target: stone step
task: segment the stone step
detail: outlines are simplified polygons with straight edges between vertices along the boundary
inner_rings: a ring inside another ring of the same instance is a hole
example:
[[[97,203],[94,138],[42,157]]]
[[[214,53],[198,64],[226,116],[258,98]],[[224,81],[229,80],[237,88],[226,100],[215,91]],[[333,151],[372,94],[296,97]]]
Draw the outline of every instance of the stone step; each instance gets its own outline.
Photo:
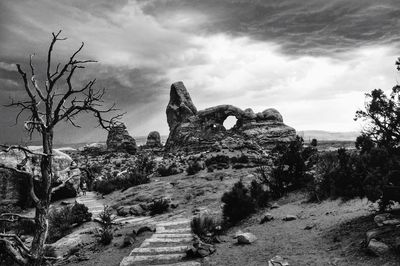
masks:
[[[141,265],[147,263],[147,264],[154,263],[159,263],[157,264],[164,263],[172,263],[185,257],[185,254],[180,253],[178,254],[168,254],[148,255],[140,255],[130,256],[126,257],[121,261],[120,266],[134,266]]]
[[[157,224],[158,226],[165,227],[179,226],[184,225],[189,225],[190,227],[190,220],[188,220],[184,219],[186,220],[182,220],[167,222],[162,222]]]
[[[119,223],[133,223],[140,222],[148,220],[152,220],[152,218],[150,217],[142,216],[144,217],[131,216],[129,217],[117,218],[113,221]]]
[[[189,238],[193,237],[193,235],[189,233],[173,234],[164,233],[160,233],[156,232],[156,233],[152,235],[152,238]]]
[[[193,238],[191,237],[189,238],[149,238],[143,241],[141,245],[141,247],[161,246],[184,244],[188,244],[192,242],[193,240]]]
[[[163,227],[157,227],[157,228],[156,232],[158,233],[173,234],[190,233],[191,233],[191,228],[187,227],[188,228],[171,229],[166,229]]]
[[[131,256],[142,253],[185,253],[186,251],[189,247],[188,245],[184,245],[184,246],[163,247],[141,247],[133,249],[129,256]]]
[[[154,265],[154,264],[151,266],[201,266],[201,263],[200,262],[192,261],[185,261],[187,262],[183,262],[168,264],[160,264]]]

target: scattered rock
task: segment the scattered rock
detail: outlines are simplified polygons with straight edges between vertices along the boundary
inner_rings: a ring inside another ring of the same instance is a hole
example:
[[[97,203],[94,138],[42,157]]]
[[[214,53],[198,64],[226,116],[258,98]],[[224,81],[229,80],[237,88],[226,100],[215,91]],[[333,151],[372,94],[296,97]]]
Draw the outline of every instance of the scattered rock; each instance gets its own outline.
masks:
[[[262,224],[266,222],[268,222],[274,219],[273,215],[271,213],[267,212],[268,213],[265,213],[260,222],[260,224]]]
[[[117,209],[117,215],[119,216],[123,216],[123,217],[128,215],[129,214],[130,208],[129,206],[119,206]]]
[[[376,238],[381,235],[383,234],[394,230],[394,227],[380,227],[382,228],[373,229],[366,232],[366,242],[369,243],[371,239]]]
[[[251,233],[243,233],[237,236],[237,240],[238,244],[250,244],[256,241],[257,239],[257,237]]]
[[[273,203],[271,207],[269,208],[271,209],[275,209],[280,207],[277,203]]]
[[[371,239],[369,242],[368,246],[368,250],[374,254],[374,255],[379,256],[383,255],[389,251],[389,246],[382,242],[378,241],[375,239]]]
[[[244,233],[245,232],[243,232],[240,230],[238,230],[233,237],[235,239],[240,235]]]
[[[141,216],[145,215],[146,211],[140,206],[142,205],[137,204],[132,206],[129,209],[129,213],[136,216]]]
[[[392,217],[390,213],[381,213],[383,214],[379,214],[374,217],[374,221],[379,227],[383,226],[385,221],[390,219]]]
[[[64,205],[69,205],[72,203],[67,201],[63,201],[59,204],[62,205],[66,206]]]
[[[137,231],[137,235],[139,235],[145,232],[154,232],[156,231],[155,227],[149,226],[144,226],[140,227]]]
[[[297,219],[297,216],[293,215],[287,215],[281,220],[286,221],[292,221]]]
[[[203,258],[208,256],[215,252],[216,250],[214,246],[210,244],[207,244],[203,242],[196,236],[194,241],[193,246],[186,251],[186,256],[189,258]]]
[[[400,220],[398,219],[388,219],[390,220],[386,220],[382,222],[384,224],[382,225],[395,226],[400,224]]]
[[[268,261],[268,266],[288,266],[290,265],[288,261],[282,257],[278,255],[272,258],[272,259]]]
[[[121,246],[122,248],[133,245],[135,241],[135,238],[134,237],[130,235],[126,235],[123,240],[123,242]]]
[[[313,225],[308,225],[304,227],[304,230],[310,230],[315,227],[315,224],[311,224]]]

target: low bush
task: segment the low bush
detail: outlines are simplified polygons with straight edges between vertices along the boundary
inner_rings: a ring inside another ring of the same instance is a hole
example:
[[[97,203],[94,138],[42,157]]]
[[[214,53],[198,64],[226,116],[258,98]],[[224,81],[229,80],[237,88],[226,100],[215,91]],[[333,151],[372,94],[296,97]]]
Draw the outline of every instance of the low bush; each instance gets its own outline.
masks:
[[[103,210],[99,215],[99,222],[101,227],[98,234],[99,242],[104,245],[107,245],[111,243],[113,238],[112,226],[113,222],[112,211],[110,207],[106,206],[105,205]]]
[[[164,177],[165,176],[175,175],[180,173],[178,168],[176,164],[177,163],[171,163],[173,164],[166,166],[168,165],[160,165],[157,170],[157,171],[159,174],[159,175]]]
[[[98,192],[104,195],[108,194],[116,190],[122,189],[124,190],[129,188],[135,186],[151,182],[150,181],[150,178],[146,175],[134,168],[130,168],[126,175],[118,176],[110,176],[108,179],[95,181],[93,186],[93,190]]]
[[[157,199],[159,200],[154,200],[150,205],[149,207],[150,213],[151,216],[164,213],[168,211],[169,209],[169,201],[165,199]]]
[[[210,157],[212,158],[208,158],[205,162],[205,164],[208,168],[208,166],[216,164],[216,165],[221,164],[228,165],[229,167],[230,160],[228,156],[224,155],[218,155],[214,156]]]
[[[235,183],[231,191],[224,193],[221,200],[224,203],[223,210],[224,223],[234,224],[249,216],[250,214],[254,213],[256,209],[256,205],[254,201],[250,195],[248,190],[240,180],[239,182]]]
[[[221,224],[221,222],[216,218],[212,216],[208,215],[203,215],[199,216],[195,216],[192,220],[191,225],[192,232],[204,240],[205,239],[220,232]]]
[[[53,243],[59,239],[63,237],[69,233],[73,224],[81,224],[85,222],[90,221],[92,214],[88,212],[88,208],[83,204],[76,203],[72,206],[66,206],[60,209],[56,209],[52,210],[49,214],[49,230],[48,237],[46,241],[48,243]]]
[[[268,191],[265,189],[261,183],[256,181],[257,180],[252,180],[250,187],[250,195],[253,199],[255,203],[257,208],[261,208],[265,207],[269,204],[269,200],[270,196]]]
[[[193,175],[197,173],[203,169],[203,167],[200,161],[195,161],[193,162],[189,162],[189,166],[187,167],[186,171],[188,175]]]
[[[244,154],[243,154],[239,157],[232,157],[230,160],[232,164],[248,164],[249,162],[249,157]]]

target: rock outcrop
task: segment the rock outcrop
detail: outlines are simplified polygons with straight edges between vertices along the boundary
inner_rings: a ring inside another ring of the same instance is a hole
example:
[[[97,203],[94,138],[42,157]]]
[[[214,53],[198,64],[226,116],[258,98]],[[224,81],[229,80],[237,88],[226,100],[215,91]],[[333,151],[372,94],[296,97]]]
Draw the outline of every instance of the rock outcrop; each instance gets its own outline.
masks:
[[[162,146],[161,142],[161,138],[159,132],[155,131],[151,131],[153,132],[150,132],[147,138],[146,145],[144,145],[148,148],[161,148]]]
[[[167,150],[171,151],[176,150],[201,151],[209,150],[211,146],[217,149],[223,145],[229,144],[229,149],[241,149],[246,148],[254,150],[269,149],[278,143],[287,142],[293,139],[297,132],[292,128],[284,124],[282,116],[276,109],[270,108],[258,113],[254,113],[250,108],[243,110],[237,107],[230,105],[221,105],[198,111],[194,105],[188,92],[182,82],[172,83],[170,94],[170,100],[166,110],[167,118],[170,130],[170,134],[165,146]],[[237,120],[236,124],[231,130],[226,130],[223,123],[228,116],[234,116]]]
[[[123,123],[116,125],[110,129],[107,139],[107,150],[109,151],[120,152],[126,152],[130,154],[135,154],[137,150],[136,142],[134,138],[130,136],[127,130],[125,125]]]
[[[81,172],[71,157],[64,153],[55,149],[53,152],[53,164],[52,164],[54,176],[54,180],[53,197],[57,197],[56,195],[58,191],[67,190],[71,192],[72,196],[76,195],[80,184]],[[19,197],[18,192],[18,187],[27,183],[20,182],[26,180],[26,178],[20,179],[20,177],[11,171],[1,169],[0,174],[1,189],[6,193],[0,193],[0,202],[5,203],[16,203]],[[8,152],[0,152],[0,163],[10,167],[16,168],[17,166],[25,157],[24,153],[20,151],[12,151]],[[40,160],[39,156],[32,156],[26,163],[24,167],[26,171],[34,174],[34,180],[40,179]],[[41,152],[41,147],[29,147],[31,151]],[[26,191],[26,189],[22,189],[22,191]]]

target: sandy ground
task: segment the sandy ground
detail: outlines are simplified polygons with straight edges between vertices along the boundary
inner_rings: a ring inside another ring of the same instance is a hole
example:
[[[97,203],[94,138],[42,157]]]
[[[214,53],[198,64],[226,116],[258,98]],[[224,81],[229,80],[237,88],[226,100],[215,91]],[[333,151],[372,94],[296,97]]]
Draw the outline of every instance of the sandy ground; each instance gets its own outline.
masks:
[[[375,227],[372,211],[374,207],[366,200],[355,200],[344,202],[339,200],[331,201],[325,201],[319,204],[304,202],[308,198],[302,193],[295,193],[278,201],[280,208],[267,210],[274,216],[274,220],[263,224],[258,224],[262,216],[262,211],[241,224],[230,229],[223,243],[217,245],[217,252],[205,260],[205,265],[245,265],[249,266],[266,265],[268,260],[277,255],[281,256],[287,259],[291,265],[361,265],[383,265],[387,266],[394,265],[400,265],[400,256],[392,253],[384,257],[375,257],[367,253],[364,240],[366,231]],[[250,245],[237,245],[233,237],[234,233],[239,229],[246,232],[250,232],[257,236],[258,240]],[[283,221],[282,218],[289,214],[296,215],[299,219],[292,221]],[[313,227],[307,231],[305,227]]]

